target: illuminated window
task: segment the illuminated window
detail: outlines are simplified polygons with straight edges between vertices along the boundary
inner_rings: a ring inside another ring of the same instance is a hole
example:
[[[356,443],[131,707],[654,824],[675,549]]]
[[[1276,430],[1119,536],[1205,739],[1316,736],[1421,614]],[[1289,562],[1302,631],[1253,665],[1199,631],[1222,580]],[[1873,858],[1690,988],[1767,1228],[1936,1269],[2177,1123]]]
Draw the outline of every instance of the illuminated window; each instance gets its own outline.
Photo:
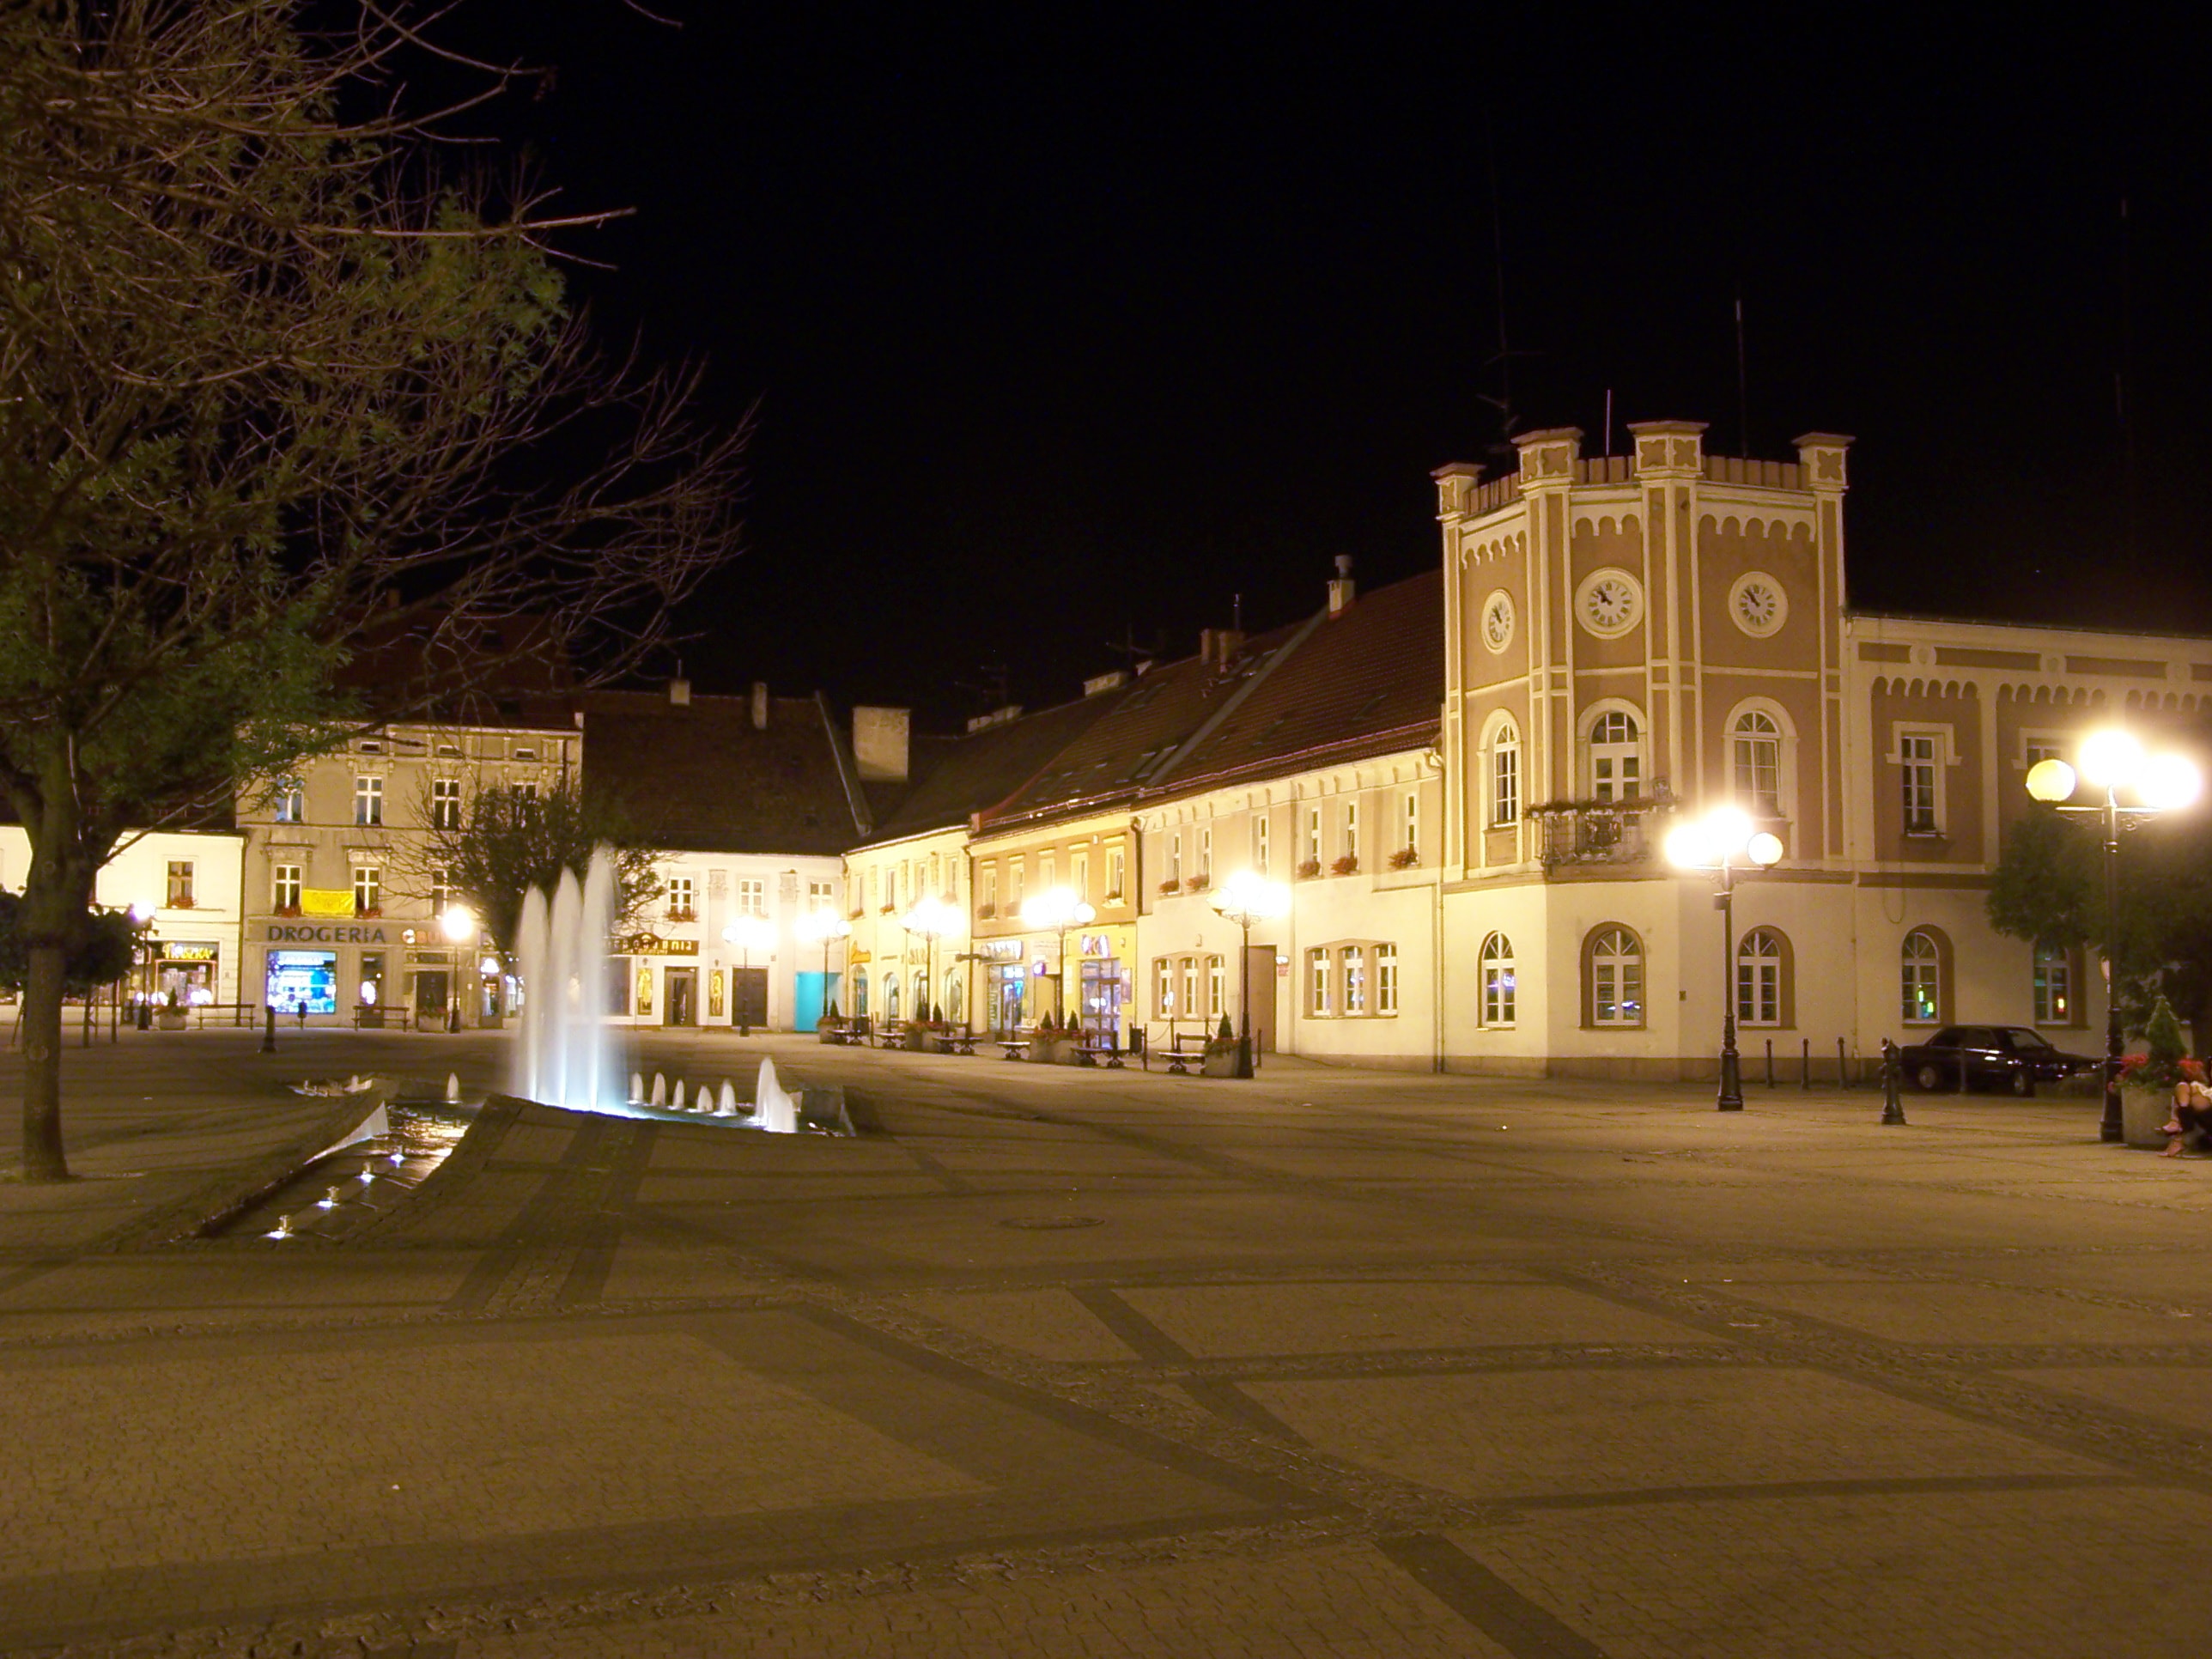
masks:
[[[1640,940],[1630,929],[1612,926],[1596,931],[1590,942],[1588,974],[1590,1024],[1600,1028],[1640,1027],[1644,1023],[1644,963]]]
[[[461,784],[459,779],[435,779],[432,784],[432,828],[443,830],[458,830],[460,826],[461,802]]]
[[[383,823],[384,780],[381,776],[359,775],[356,781],[354,823],[358,826],[378,826]]]
[[[1260,873],[1266,873],[1269,866],[1269,819],[1264,811],[1256,815],[1254,820],[1254,837],[1253,847],[1255,866]]]
[[[167,906],[173,908],[194,908],[194,863],[190,860],[167,860]]]
[[[1513,947],[1508,937],[1495,932],[1485,939],[1480,954],[1481,1021],[1485,1027],[1501,1028],[1512,1027],[1516,1021],[1516,977]]]
[[[1498,727],[1492,740],[1491,760],[1491,823],[1498,827],[1517,824],[1520,811],[1519,744],[1516,727],[1509,720]]]
[[[302,866],[297,864],[276,864],[272,869],[272,901],[275,908],[281,912],[295,912],[301,902]]]
[[[356,865],[352,868],[354,902],[356,914],[365,915],[379,909],[380,903],[380,866]]]
[[[1916,929],[1905,936],[1900,952],[1901,1018],[1907,1024],[1936,1024],[1940,1022],[1942,997],[1941,948],[1936,938],[1926,929]]]
[[[666,901],[669,916],[672,921],[690,920],[695,914],[694,900],[695,883],[691,875],[672,876],[668,881]]]
[[[2037,949],[2033,966],[2033,991],[2034,1022],[2039,1024],[2064,1025],[2075,1024],[2073,963],[2070,951]]]
[[[275,822],[296,824],[305,820],[303,785],[296,779],[284,782],[280,787],[275,799]]]
[[[1763,711],[1748,710],[1737,718],[1731,737],[1732,773],[1735,798],[1740,805],[1754,817],[1770,819],[1781,817],[1781,731],[1773,719]]]
[[[1381,1015],[1395,1015],[1399,1010],[1398,957],[1395,945],[1384,944],[1375,946],[1375,972],[1376,1012]]]
[[[1225,976],[1224,958],[1216,954],[1206,958],[1206,966],[1208,994],[1206,1012],[1209,1019],[1218,1019],[1223,1014]]]
[[[736,908],[738,914],[762,916],[766,915],[765,890],[765,878],[741,877],[736,880]],[[690,879],[683,878],[687,902],[683,908],[689,911]]]
[[[1342,977],[1342,1005],[1344,1013],[1348,1016],[1364,1014],[1367,1011],[1366,953],[1363,946],[1352,945],[1343,948],[1340,961]]]
[[[1331,1014],[1329,951],[1322,948],[1315,948],[1308,951],[1309,1013],[1316,1017],[1325,1017]]]

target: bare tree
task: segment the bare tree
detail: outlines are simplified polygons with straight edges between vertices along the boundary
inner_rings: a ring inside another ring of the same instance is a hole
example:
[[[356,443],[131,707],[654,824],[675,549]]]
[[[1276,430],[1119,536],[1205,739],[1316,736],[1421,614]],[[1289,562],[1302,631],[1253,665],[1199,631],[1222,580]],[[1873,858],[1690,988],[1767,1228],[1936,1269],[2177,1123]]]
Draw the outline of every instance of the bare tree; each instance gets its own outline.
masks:
[[[588,219],[552,217],[538,197],[437,176],[439,112],[410,117],[389,93],[407,56],[426,50],[412,13],[366,0],[349,28],[307,35],[295,0],[0,0],[0,791],[27,828],[24,1176],[64,1179],[59,1036],[64,956],[82,929],[96,872],[126,834],[182,820],[367,724],[446,707],[502,672],[620,672],[656,645],[673,605],[735,552],[740,432],[704,431],[689,414],[696,378],[602,357],[568,300],[546,238]],[[509,76],[479,65],[490,96]]]

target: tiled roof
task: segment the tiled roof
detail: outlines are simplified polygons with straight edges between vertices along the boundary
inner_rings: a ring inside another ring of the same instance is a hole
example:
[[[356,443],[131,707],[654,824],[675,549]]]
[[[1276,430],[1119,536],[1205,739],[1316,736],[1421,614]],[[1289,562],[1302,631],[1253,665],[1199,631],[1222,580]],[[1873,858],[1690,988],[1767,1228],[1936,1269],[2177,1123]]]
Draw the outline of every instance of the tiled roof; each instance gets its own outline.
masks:
[[[765,729],[753,726],[750,698],[694,696],[687,705],[674,704],[662,693],[592,692],[575,699],[585,715],[582,779],[586,796],[614,803],[650,842],[666,850],[828,855],[842,854],[860,836],[838,766],[833,732],[817,699],[770,697]]]
[[[1293,641],[1300,628],[1294,624],[1251,640],[1224,666],[1202,655],[1153,668],[1127,690],[1116,694],[1113,707],[1047,761],[1035,777],[985,812],[985,824],[1066,811],[1079,811],[1133,794],[1152,778],[1214,717],[1267,672],[1277,654]]]
[[[1139,688],[1106,691],[955,738],[916,738],[912,747],[913,783],[905,796],[878,823],[874,840],[890,840],[965,824],[973,814],[987,810],[1025,787],[1066,747]]]
[[[1364,594],[1339,614],[1323,620],[1161,783],[1168,792],[1211,785],[1242,775],[1272,774],[1433,742],[1439,725],[1444,678],[1441,574],[1432,571]]]

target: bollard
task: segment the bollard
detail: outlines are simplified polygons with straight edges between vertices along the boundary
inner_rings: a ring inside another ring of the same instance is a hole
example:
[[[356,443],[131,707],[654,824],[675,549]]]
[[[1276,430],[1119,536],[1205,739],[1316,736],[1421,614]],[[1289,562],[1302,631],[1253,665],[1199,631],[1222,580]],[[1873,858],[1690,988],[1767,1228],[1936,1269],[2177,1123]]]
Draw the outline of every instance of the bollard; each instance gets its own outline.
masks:
[[[1801,1039],[1801,1091],[1809,1091],[1812,1086],[1809,1052],[1810,1048],[1809,1038]],[[1839,1082],[1844,1081],[1839,1075]]]
[[[1850,1078],[1844,1038],[1839,1036],[1837,1040],[1838,1060],[1838,1087],[1847,1090],[1851,1086]]]
[[[1882,1072],[1884,1102],[1881,1121],[1881,1126],[1905,1126],[1906,1122],[1901,1103],[1899,1084],[1899,1066],[1896,1044],[1886,1037],[1883,1041]]]
[[[264,1009],[265,1020],[264,1034],[258,1052],[265,1054],[276,1053],[276,1011],[273,1004]]]
[[[1774,1048],[1772,1039],[1767,1038],[1765,1045],[1765,1086],[1771,1091],[1776,1085],[1774,1066]]]

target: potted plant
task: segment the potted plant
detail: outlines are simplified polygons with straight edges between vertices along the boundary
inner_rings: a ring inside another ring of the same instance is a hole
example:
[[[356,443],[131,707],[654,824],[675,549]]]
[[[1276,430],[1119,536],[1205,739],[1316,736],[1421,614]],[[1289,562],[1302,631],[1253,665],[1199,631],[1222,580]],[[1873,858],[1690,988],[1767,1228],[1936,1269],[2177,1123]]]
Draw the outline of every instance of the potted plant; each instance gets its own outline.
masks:
[[[173,987],[167,991],[164,1006],[158,1011],[157,1018],[161,1030],[180,1030],[186,1029],[188,1015],[177,990]]]
[[[1297,866],[1296,873],[1300,878],[1310,878],[1319,877],[1322,866],[1318,859],[1308,859]]]
[[[1389,859],[1389,866],[1395,870],[1402,870],[1413,867],[1419,862],[1419,854],[1416,847],[1409,845],[1394,851]]]
[[[1215,1032],[1207,1038],[1200,1066],[1200,1074],[1206,1077],[1233,1078],[1240,1075],[1241,1046],[1227,1016],[1224,1012],[1220,1018]]]
[[[2162,1127],[2173,1112],[2175,1085],[2183,1080],[2196,1080],[2203,1075],[2202,1065],[2187,1058],[2179,1021],[2165,997],[2158,996],[2144,1027],[2145,1053],[2124,1057],[2121,1074],[2124,1140],[2130,1146],[2164,1148],[2169,1138]]]
[[[836,1001],[832,998],[825,1012],[817,1021],[817,1040],[823,1043],[835,1043],[842,1041],[842,1024]]]
[[[1356,854],[1347,854],[1336,859],[1331,866],[1332,873],[1338,876],[1346,876],[1356,873],[1358,868],[1358,860]]]
[[[1200,872],[1188,878],[1186,884],[1188,891],[1194,894],[1206,890],[1210,885],[1210,876],[1207,872]]]
[[[936,1024],[932,1006],[925,999],[917,1004],[915,1018],[908,1022],[902,1041],[902,1047],[909,1051],[927,1052],[934,1046],[932,1040]]]
[[[1176,894],[1181,890],[1182,884],[1179,878],[1170,877],[1160,883],[1158,890],[1164,896]]]

